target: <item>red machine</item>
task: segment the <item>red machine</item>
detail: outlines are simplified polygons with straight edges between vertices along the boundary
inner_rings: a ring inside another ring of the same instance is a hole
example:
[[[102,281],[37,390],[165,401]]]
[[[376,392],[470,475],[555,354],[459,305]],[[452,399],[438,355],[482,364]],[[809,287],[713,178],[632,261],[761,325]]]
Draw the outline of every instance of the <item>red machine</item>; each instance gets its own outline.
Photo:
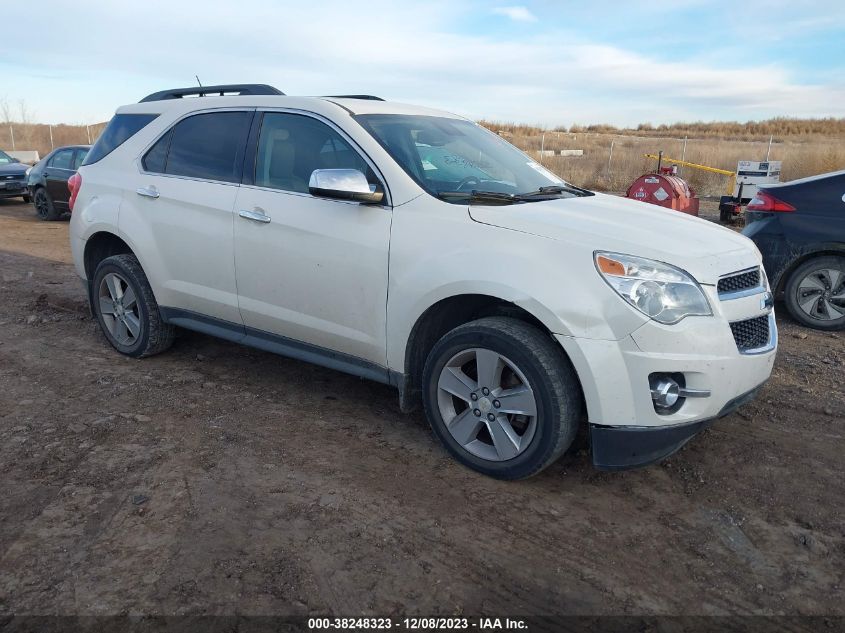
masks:
[[[695,192],[684,180],[677,176],[675,167],[663,167],[656,173],[645,174],[636,179],[627,191],[626,197],[672,209],[695,216],[699,216],[699,200],[696,196]]]

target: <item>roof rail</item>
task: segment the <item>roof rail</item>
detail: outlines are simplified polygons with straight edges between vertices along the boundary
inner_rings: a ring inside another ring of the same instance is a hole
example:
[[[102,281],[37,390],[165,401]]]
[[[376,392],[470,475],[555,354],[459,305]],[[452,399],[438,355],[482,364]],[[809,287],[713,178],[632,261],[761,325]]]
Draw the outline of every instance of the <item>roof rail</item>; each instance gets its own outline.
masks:
[[[231,84],[227,85],[201,86],[165,90],[150,94],[142,99],[139,103],[176,99],[188,96],[196,96],[200,97],[209,96],[240,95],[284,95],[284,93],[269,85],[263,84]]]
[[[367,100],[384,101],[384,99],[378,96],[361,94],[355,95],[328,95],[324,98],[333,98],[356,99]]]

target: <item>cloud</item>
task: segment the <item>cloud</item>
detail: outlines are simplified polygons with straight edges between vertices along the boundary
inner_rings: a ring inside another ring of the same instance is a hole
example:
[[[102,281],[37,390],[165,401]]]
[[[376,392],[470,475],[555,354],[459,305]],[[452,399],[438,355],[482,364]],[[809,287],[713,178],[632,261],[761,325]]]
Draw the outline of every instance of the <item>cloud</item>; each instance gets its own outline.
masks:
[[[205,84],[254,82],[272,84],[289,94],[373,93],[390,99],[446,109],[469,117],[554,125],[603,122],[626,125],[647,121],[657,124],[679,120],[758,119],[774,116],[845,116],[845,86],[838,71],[826,78],[793,72],[774,55],[732,57],[727,61],[655,49],[639,52],[613,38],[583,29],[583,20],[533,28],[530,33],[476,28],[479,10],[477,0],[427,0],[423,13],[415,3],[372,0],[366,13],[353,3],[329,0],[321,5],[320,20],[305,2],[283,6],[275,0],[242,0],[238,3],[197,0],[151,0],[141,3],[113,3],[106,12],[95,0],[45,0],[53,6],[40,17],[39,28],[45,46],[32,47],[27,32],[10,30],[0,42],[0,93],[13,102],[25,98],[39,120],[57,122],[106,120],[116,108],[157,90],[193,84],[196,73]],[[60,54],[66,32],[89,32],[71,56]],[[155,45],[150,45],[149,33],[136,27],[148,15],[157,15]],[[373,37],[372,15],[379,15],[378,35]],[[61,79],[43,79],[44,72]]]
[[[524,6],[507,6],[505,7],[499,7],[492,9],[492,13],[507,17],[514,21],[523,22],[533,22],[537,21],[537,17]]]

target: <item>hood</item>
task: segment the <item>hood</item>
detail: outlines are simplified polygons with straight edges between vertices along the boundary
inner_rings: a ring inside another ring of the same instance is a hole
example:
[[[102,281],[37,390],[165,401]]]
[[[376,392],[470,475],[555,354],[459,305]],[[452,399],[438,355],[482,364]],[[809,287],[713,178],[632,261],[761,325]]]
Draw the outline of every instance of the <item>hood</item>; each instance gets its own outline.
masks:
[[[8,164],[0,164],[0,175],[15,175],[24,174],[29,167],[30,166],[22,163],[12,163]]]
[[[720,276],[760,264],[762,258],[753,242],[736,232],[703,219],[653,205],[606,194],[503,206],[469,206],[470,217],[477,222],[557,240],[570,245],[573,249],[604,250],[654,259],[682,268],[704,284],[715,284]]]

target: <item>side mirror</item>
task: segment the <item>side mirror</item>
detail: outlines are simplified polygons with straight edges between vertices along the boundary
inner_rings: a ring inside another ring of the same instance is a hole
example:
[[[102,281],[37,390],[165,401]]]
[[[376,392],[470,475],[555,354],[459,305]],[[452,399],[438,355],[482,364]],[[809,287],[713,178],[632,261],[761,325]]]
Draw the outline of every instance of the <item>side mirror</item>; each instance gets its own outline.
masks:
[[[384,194],[380,187],[368,183],[366,177],[361,171],[354,169],[317,169],[312,172],[309,182],[309,191],[312,195],[330,198],[355,201],[367,204],[377,204],[382,202]]]

